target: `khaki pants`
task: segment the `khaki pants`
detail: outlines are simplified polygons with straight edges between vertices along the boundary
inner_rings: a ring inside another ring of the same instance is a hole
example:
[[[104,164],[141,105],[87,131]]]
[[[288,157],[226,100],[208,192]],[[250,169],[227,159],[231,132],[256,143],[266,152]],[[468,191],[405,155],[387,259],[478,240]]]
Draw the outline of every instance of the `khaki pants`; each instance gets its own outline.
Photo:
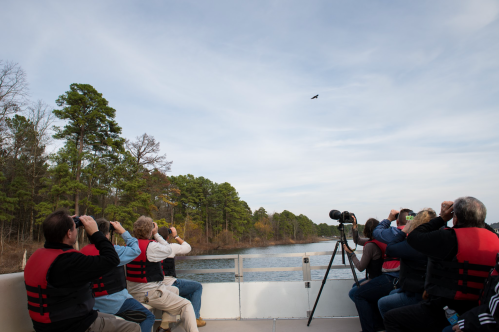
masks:
[[[141,332],[140,325],[136,323],[124,320],[118,319],[113,315],[98,312],[98,317],[86,331],[87,332]]]
[[[171,315],[180,315],[181,319],[180,324],[186,332],[198,332],[197,324],[194,310],[190,301],[178,296],[178,288],[167,286],[161,284],[155,291],[149,292],[147,304],[155,308],[163,311],[162,321],[161,325],[163,328],[167,328],[170,320]],[[130,293],[136,300],[142,303],[145,303],[145,297],[143,293],[136,294],[134,293]],[[176,291],[176,293],[172,292],[171,290]]]

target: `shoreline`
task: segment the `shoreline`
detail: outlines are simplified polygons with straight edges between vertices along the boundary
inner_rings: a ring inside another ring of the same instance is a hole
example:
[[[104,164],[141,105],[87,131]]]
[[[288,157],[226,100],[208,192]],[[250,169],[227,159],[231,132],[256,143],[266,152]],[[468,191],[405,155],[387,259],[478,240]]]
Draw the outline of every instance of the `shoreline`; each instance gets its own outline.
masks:
[[[313,239],[303,240],[295,240],[289,239],[276,241],[272,241],[256,243],[250,243],[252,244],[246,242],[242,243],[236,243],[227,245],[207,244],[198,244],[192,247],[192,251],[187,255],[189,256],[202,255],[208,252],[212,253],[215,251],[222,251],[240,249],[246,249],[253,248],[266,247],[280,245],[286,245],[301,244],[314,243],[326,241],[337,240],[337,238],[321,238],[317,237]]]

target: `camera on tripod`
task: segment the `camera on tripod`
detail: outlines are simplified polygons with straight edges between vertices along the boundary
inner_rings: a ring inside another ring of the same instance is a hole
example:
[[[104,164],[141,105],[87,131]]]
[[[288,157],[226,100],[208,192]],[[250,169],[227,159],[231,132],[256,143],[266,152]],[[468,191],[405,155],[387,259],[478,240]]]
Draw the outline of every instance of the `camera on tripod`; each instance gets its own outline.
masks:
[[[329,214],[330,218],[334,220],[338,220],[338,222],[342,224],[345,223],[353,223],[354,221],[354,214],[347,211],[341,212],[338,210],[331,210]]]
[[[322,284],[318,294],[313,308],[310,314],[308,319],[307,326],[309,326],[312,319],[318,303],[321,294],[327,279],[328,275],[337,252],[341,243],[342,249],[344,245],[345,246],[352,251],[354,251],[348,245],[347,239],[345,233],[345,228],[343,224],[348,223],[353,223],[356,218],[354,214],[347,211],[341,212],[338,210],[331,210],[329,214],[331,219],[336,220],[340,223],[337,227],[340,232],[340,236],[337,242],[322,282]],[[352,272],[353,277],[357,286],[357,287],[361,287],[360,286],[355,270],[354,264],[351,257],[347,255],[349,264]],[[341,250],[342,262],[345,266],[345,250]]]

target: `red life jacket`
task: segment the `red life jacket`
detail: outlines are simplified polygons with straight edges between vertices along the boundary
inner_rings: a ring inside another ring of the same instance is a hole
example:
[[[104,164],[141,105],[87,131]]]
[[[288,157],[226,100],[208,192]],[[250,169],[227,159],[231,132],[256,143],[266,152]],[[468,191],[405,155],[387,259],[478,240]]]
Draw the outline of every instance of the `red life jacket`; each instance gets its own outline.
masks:
[[[456,234],[458,245],[458,250],[457,254],[452,261],[446,261],[430,258],[428,265],[428,271],[426,279],[425,288],[428,294],[436,296],[458,300],[478,300],[490,270],[496,265],[496,256],[499,251],[499,239],[495,233],[483,228],[454,228]]]
[[[40,248],[29,258],[24,271],[25,286],[27,291],[29,315],[33,321],[47,324],[78,317],[83,317],[92,311],[95,301],[93,297],[90,283],[80,288],[56,288],[49,284],[47,280],[49,270],[54,261],[59,255],[78,251],[71,249],[65,251],[61,249],[50,249]]]
[[[383,260],[382,271],[383,273],[392,272],[396,272],[400,270],[400,259],[398,258],[392,257],[388,257],[386,254],[386,250],[387,244],[385,244],[377,240],[373,240],[366,242],[366,244],[370,242],[374,243],[381,249],[382,253]],[[397,227],[400,231],[401,230],[406,226],[399,226]]]
[[[116,293],[126,288],[126,282],[124,266],[119,266],[97,279],[93,280],[93,292],[95,297],[99,297]],[[98,250],[94,244],[90,244],[81,249],[81,253],[87,256],[99,256],[100,254]]]
[[[385,253],[384,257],[384,261],[382,271],[383,273],[400,271],[400,259],[395,257],[388,257]],[[397,226],[398,230],[402,230],[405,226]],[[386,244],[385,246],[385,251],[386,249]]]
[[[145,283],[157,281],[163,281],[164,277],[162,269],[161,262],[151,262],[147,260],[146,252],[149,245],[154,240],[149,240],[139,239],[138,242],[141,254],[138,256],[131,262],[126,265],[126,272],[127,276],[126,279],[133,282]]]

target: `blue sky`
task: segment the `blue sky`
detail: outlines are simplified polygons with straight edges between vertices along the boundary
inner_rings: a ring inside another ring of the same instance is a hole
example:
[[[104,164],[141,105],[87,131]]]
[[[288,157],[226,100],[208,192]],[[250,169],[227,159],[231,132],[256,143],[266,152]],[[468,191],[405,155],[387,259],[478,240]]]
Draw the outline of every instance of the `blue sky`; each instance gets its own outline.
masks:
[[[0,59],[18,62],[28,74],[32,99],[41,99],[55,107],[55,99],[67,90],[72,82],[92,84],[117,111],[117,120],[123,129],[123,136],[130,139],[145,133],[155,137],[173,164],[171,175],[190,174],[232,184],[253,210],[263,206],[268,212],[288,210],[296,214],[303,213],[317,223],[333,223],[327,215],[332,208],[355,212],[362,223],[369,217],[385,218],[391,208],[409,207],[415,210],[430,206],[438,211],[441,202],[469,194],[481,199],[488,208],[487,223],[499,222],[499,133],[499,2],[493,0],[447,1],[141,1],[2,1],[0,27],[3,32]],[[318,100],[309,99],[318,93]]]

